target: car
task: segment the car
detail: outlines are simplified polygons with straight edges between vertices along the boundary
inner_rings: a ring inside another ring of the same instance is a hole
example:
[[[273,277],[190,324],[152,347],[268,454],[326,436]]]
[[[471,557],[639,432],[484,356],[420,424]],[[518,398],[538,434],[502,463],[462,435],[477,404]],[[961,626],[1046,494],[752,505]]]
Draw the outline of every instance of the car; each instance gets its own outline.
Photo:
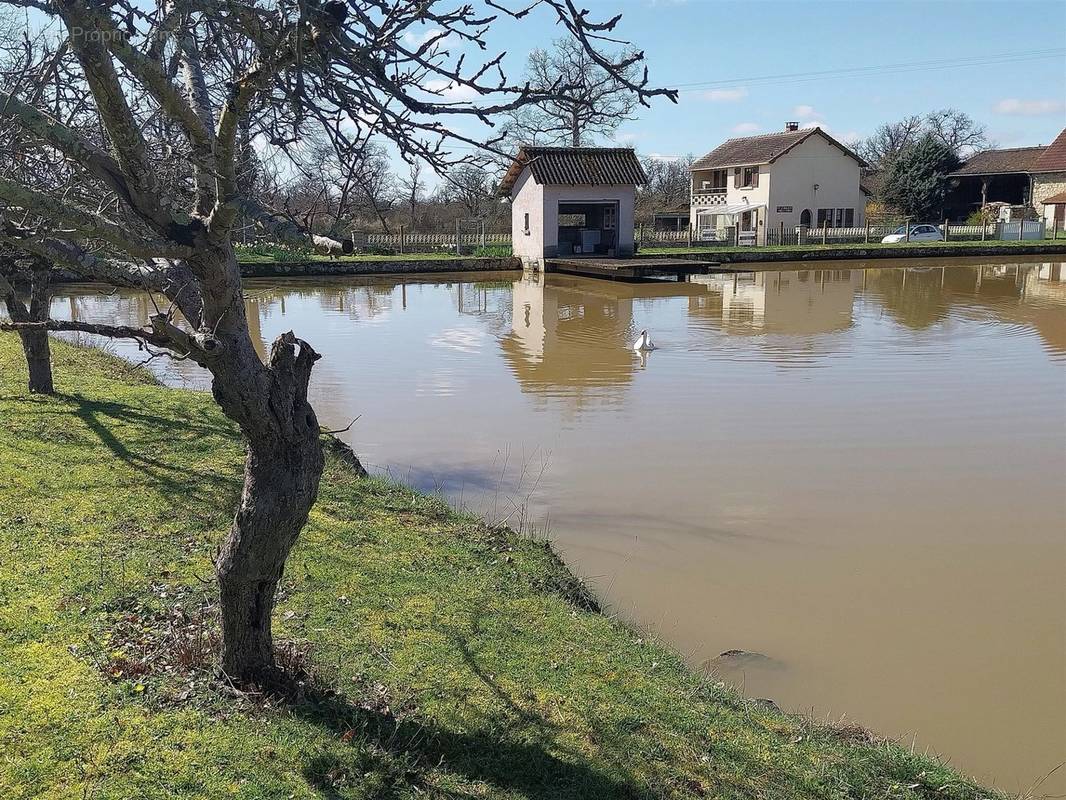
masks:
[[[913,242],[934,241],[943,241],[944,239],[942,234],[938,227],[930,224],[911,225],[909,241]],[[907,234],[904,226],[900,226],[896,231],[882,238],[881,243],[898,243],[907,241]]]

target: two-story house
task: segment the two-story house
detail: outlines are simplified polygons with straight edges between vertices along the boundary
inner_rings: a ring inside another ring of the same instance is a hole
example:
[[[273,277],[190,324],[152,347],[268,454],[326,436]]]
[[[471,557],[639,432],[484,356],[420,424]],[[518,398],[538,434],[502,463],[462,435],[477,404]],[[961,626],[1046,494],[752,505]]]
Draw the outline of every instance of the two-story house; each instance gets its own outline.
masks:
[[[742,243],[766,243],[766,230],[781,227],[791,230],[798,226],[819,227],[852,227],[864,224],[865,194],[859,184],[863,160],[820,128],[799,129],[798,123],[788,122],[783,132],[730,139],[693,163],[690,224],[697,239],[726,239],[734,236]]]

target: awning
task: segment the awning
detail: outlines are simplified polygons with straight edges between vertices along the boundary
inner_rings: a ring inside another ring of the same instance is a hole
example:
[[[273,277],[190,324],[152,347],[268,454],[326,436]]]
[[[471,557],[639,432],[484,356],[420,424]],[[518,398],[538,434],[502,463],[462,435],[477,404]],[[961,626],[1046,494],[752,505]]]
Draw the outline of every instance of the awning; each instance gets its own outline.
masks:
[[[766,208],[766,203],[754,204],[742,204],[730,204],[696,208],[696,214],[710,214],[734,216],[746,212]]]

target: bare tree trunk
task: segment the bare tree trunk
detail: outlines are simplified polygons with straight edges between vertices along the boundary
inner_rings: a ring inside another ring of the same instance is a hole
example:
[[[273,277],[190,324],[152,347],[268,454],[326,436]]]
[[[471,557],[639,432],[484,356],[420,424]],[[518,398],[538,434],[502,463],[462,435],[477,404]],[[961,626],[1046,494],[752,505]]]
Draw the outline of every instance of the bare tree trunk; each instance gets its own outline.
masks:
[[[23,349],[29,375],[28,388],[31,393],[44,394],[55,394],[50,357],[50,346],[47,331],[42,329],[20,329],[18,333]],[[49,309],[49,274],[47,270],[34,270],[31,275],[29,308],[16,295],[14,289],[6,280],[0,281],[4,288],[4,301],[11,320],[19,323],[47,321]]]
[[[575,149],[581,146],[581,134],[578,111],[577,113],[576,107],[571,113],[571,129],[572,145]]]
[[[244,680],[268,675],[275,665],[271,625],[277,587],[282,577],[286,560],[315,500],[323,466],[323,456],[316,426],[312,434],[298,442],[275,440],[249,441],[246,455],[244,488],[236,516],[216,564],[223,621],[223,667],[227,674]]]
[[[315,501],[324,463],[319,423],[307,395],[312,368],[319,355],[291,332],[280,335],[272,345],[268,364],[264,364],[252,346],[236,262],[229,253],[228,263],[216,271],[226,275],[224,285],[209,293],[204,326],[217,338],[216,355],[205,360],[213,376],[212,392],[224,413],[240,425],[246,444],[243,490],[234,520],[216,561],[223,629],[223,667],[228,675],[242,681],[272,676],[275,664],[271,625],[276,590],[283,575],[285,563]],[[229,298],[215,306],[210,300],[215,298]]]

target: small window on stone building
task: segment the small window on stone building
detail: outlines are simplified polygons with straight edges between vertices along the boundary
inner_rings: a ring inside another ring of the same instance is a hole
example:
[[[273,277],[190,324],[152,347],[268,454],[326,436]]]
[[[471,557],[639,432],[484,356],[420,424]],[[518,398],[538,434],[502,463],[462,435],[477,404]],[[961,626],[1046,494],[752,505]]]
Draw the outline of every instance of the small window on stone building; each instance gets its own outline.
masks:
[[[524,233],[529,235],[530,231],[530,217],[529,213],[524,213]]]

